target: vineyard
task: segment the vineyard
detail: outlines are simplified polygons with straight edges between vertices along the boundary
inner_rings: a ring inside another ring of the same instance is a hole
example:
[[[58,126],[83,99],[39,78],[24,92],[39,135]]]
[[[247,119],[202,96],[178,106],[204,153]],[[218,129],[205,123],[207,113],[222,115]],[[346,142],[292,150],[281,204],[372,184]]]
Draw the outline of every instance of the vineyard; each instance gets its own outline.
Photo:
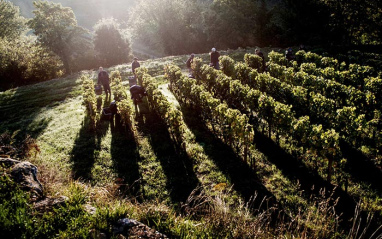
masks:
[[[381,237],[382,207],[382,112],[382,74],[373,67],[342,62],[335,58],[298,50],[293,61],[287,61],[282,53],[270,50],[265,67],[262,58],[250,52],[237,56],[235,52],[225,52],[220,58],[221,71],[206,65],[207,55],[201,54],[194,59],[192,65],[194,78],[189,78],[184,67],[185,56],[164,58],[156,61],[143,62],[142,67],[137,69],[137,82],[148,92],[142,103],[135,105],[130,97],[128,79],[130,66],[120,65],[109,69],[112,94],[118,108],[118,114],[105,121],[102,109],[110,105],[110,101],[94,92],[94,71],[85,71],[60,87],[70,92],[63,95],[48,85],[38,85],[33,94],[54,91],[57,98],[54,103],[43,106],[46,111],[52,111],[44,124],[38,125],[39,133],[32,134],[40,145],[43,154],[34,159],[34,163],[52,171],[51,175],[40,173],[50,194],[65,193],[61,186],[73,182],[87,197],[83,199],[99,209],[102,219],[86,219],[92,228],[110,234],[110,225],[121,215],[137,218],[172,238],[267,238],[271,237],[300,238],[377,238]],[[33,133],[34,123],[17,125],[11,123],[21,116],[11,114],[0,131],[18,128]],[[13,93],[5,92],[0,99],[11,101],[0,108],[0,112],[9,114]],[[21,95],[26,98],[32,93],[27,89],[21,89]],[[68,147],[53,142],[64,141]],[[58,122],[53,117],[66,118]],[[55,162],[49,164],[43,157]],[[80,109],[81,114],[73,116]],[[57,189],[52,182],[60,185]],[[61,128],[52,128],[59,124]]]

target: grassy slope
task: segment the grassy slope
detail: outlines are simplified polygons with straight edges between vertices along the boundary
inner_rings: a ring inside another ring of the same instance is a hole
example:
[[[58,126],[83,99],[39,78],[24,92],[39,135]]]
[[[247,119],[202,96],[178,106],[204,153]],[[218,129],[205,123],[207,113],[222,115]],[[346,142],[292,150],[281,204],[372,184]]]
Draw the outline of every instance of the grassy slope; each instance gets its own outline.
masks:
[[[37,140],[40,150],[36,157],[28,159],[39,167],[40,179],[47,190],[47,195],[64,194],[71,181],[78,180],[98,191],[93,195],[98,195],[102,191],[108,191],[112,197],[122,195],[140,202],[158,202],[177,209],[185,201],[192,190],[199,186],[203,187],[209,195],[218,195],[223,198],[222,206],[227,208],[240,205],[239,201],[247,201],[255,191],[260,191],[260,195],[273,195],[280,201],[287,212],[293,215],[298,214],[299,210],[309,210],[313,208],[310,196],[304,195],[298,180],[303,179],[281,171],[277,161],[267,160],[268,155],[258,152],[259,166],[257,173],[250,169],[234,156],[228,148],[221,144],[201,126],[193,113],[183,109],[190,136],[196,140],[192,146],[196,156],[192,159],[182,153],[181,157],[175,150],[166,128],[155,115],[148,114],[137,120],[138,134],[135,141],[131,132],[127,132],[118,125],[113,125],[106,121],[101,122],[96,133],[90,132],[85,124],[85,109],[82,105],[81,86],[79,75],[73,75],[63,79],[58,79],[30,86],[21,87],[0,93],[0,115],[2,115],[0,133],[7,131],[21,137],[27,133]],[[168,61],[184,67],[187,56],[180,56],[144,61],[141,65],[148,68],[151,75],[157,76],[158,81],[162,82],[163,67]],[[120,65],[107,70],[120,70],[125,84],[127,84],[127,75],[131,75],[130,65]],[[237,60],[242,60],[245,51],[227,52]],[[161,88],[172,102],[177,102],[163,84]],[[89,200],[96,204],[98,196],[92,196]],[[318,231],[326,222],[322,222],[323,225],[316,225]],[[310,213],[304,213],[301,217],[307,217]],[[208,54],[202,56],[207,62]],[[109,102],[102,102],[106,107]],[[106,202],[98,202],[100,206]],[[164,226],[163,230],[170,230]],[[302,182],[307,187],[308,183]]]

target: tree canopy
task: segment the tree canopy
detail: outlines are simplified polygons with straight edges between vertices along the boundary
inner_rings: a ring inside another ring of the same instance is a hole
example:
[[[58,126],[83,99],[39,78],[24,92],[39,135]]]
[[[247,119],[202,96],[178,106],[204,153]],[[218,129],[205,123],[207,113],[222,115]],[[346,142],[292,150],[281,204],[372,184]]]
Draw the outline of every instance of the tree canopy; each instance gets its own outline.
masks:
[[[116,20],[112,18],[102,19],[94,26],[94,49],[98,52],[99,56],[98,57],[101,61],[102,65],[112,65],[119,64],[127,62],[131,53],[130,45],[128,39],[124,34]]]
[[[214,47],[221,49],[244,47],[262,47],[269,46],[286,47],[300,44],[330,48],[336,51],[355,48],[377,50],[382,47],[382,2],[370,0],[267,0],[197,0],[193,1],[181,0],[132,0],[120,1],[107,5],[105,0],[94,2],[87,0],[82,1],[60,0],[56,3],[41,0],[34,2],[34,17],[27,21],[20,15],[20,9],[11,2],[16,2],[22,7],[28,6],[27,12],[30,11],[30,2],[0,0],[0,35],[2,48],[17,53],[17,58],[5,58],[8,65],[4,65],[2,75],[12,75],[17,77],[17,72],[30,71],[25,65],[15,64],[21,67],[12,68],[10,64],[15,59],[23,59],[34,55],[27,51],[18,51],[16,45],[9,42],[19,40],[17,45],[26,46],[48,54],[59,66],[52,69],[55,73],[62,63],[66,73],[95,67],[101,65],[111,65],[127,62],[132,53],[142,58],[205,52]],[[34,31],[37,41],[21,39],[29,26]],[[83,26],[93,26],[93,33],[78,25],[76,16],[80,18]],[[23,74],[24,82],[29,82],[30,77]],[[35,49],[35,44],[41,45]],[[55,55],[59,57],[59,62]]]
[[[88,37],[85,35],[89,32],[78,25],[74,14],[71,8],[64,7],[60,4],[46,1],[33,2],[37,10],[33,11],[35,17],[28,22],[30,27],[34,30],[34,34],[38,37],[38,41],[43,45],[58,55],[63,62],[66,73],[71,73],[70,62],[71,58],[77,53],[81,51],[88,41]]]
[[[4,0],[0,0],[0,38],[7,38],[10,40],[17,38],[18,38],[21,34],[26,28],[25,22],[26,20],[20,14],[20,12],[19,7],[16,6],[10,2]]]

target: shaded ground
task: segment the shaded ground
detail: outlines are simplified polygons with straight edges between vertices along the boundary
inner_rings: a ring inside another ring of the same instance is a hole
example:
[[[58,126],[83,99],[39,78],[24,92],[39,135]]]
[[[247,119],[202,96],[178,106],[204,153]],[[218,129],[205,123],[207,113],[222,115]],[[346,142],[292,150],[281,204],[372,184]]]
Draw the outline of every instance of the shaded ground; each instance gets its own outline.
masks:
[[[200,123],[202,121],[193,110],[183,106],[182,110],[186,124],[194,134],[196,137],[196,141],[203,146],[205,152],[215,163],[218,167],[229,179],[233,186],[233,189],[240,193],[246,201],[252,200],[255,195],[257,195],[256,199],[254,203],[254,207],[257,208],[265,197],[270,204],[262,206],[268,207],[272,205],[275,201],[273,194],[266,189],[260,182],[254,170],[246,163],[234,153],[232,149],[223,143],[217,138],[206,128]]]
[[[361,152],[353,148],[346,142],[342,141],[340,145],[343,155],[347,160],[347,167],[344,169],[351,175],[353,179],[359,182],[364,182],[370,184],[371,188],[378,191],[381,196],[382,194],[382,171],[367,157]]]
[[[0,132],[3,132],[7,130],[11,132],[17,131],[22,134],[28,134],[35,138],[42,133],[49,123],[51,119],[44,117],[38,117],[43,115],[47,107],[54,107],[73,95],[77,89],[77,84],[75,79],[73,79],[76,75],[69,78],[53,80],[32,85],[20,87],[3,92],[0,95],[0,111],[1,119]],[[18,131],[22,129],[22,133]]]
[[[255,139],[256,148],[267,156],[268,160],[282,170],[283,174],[292,181],[298,181],[301,185],[301,189],[304,190],[304,196],[307,200],[313,196],[319,196],[320,192],[320,189],[325,189],[327,198],[332,194],[332,202],[338,198],[338,202],[335,207],[336,213],[341,216],[340,225],[345,229],[350,230],[351,226],[351,221],[355,214],[357,204],[356,200],[340,188],[330,184],[315,172],[309,169],[297,159],[291,155],[287,153],[273,141],[259,132],[256,132]],[[376,230],[381,220],[380,216],[376,215],[376,217],[370,227],[368,235]],[[363,228],[367,216],[365,213],[361,213],[362,221],[361,228]]]
[[[174,143],[170,136],[166,124],[154,113],[152,112],[147,115],[145,123],[140,122],[140,128],[144,134],[150,138],[150,143],[155,153],[155,154],[161,165],[167,178],[167,189],[169,190],[171,199],[173,203],[177,204],[185,201],[192,191],[198,186],[199,182],[193,168],[192,160],[183,152],[176,148]]]

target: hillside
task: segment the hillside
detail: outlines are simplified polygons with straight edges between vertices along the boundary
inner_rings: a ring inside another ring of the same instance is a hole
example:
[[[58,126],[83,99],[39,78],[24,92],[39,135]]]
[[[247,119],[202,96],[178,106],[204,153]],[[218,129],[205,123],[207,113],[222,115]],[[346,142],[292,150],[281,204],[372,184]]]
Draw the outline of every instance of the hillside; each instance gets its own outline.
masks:
[[[362,229],[369,236],[375,231],[374,238],[380,238],[382,234],[377,228],[382,216],[382,193],[380,181],[381,171],[371,164],[362,164],[375,171],[349,170],[350,184],[348,189],[336,182],[328,183],[321,171],[317,171],[294,153],[293,149],[288,150],[281,144],[265,133],[255,130],[254,147],[251,152],[256,165],[245,162],[240,154],[210,130],[209,125],[203,123],[203,117],[194,109],[183,102],[169,90],[169,76],[165,75],[164,66],[173,64],[180,67],[183,74],[188,74],[184,63],[189,56],[183,55],[155,59],[141,62],[142,68],[147,68],[150,78],[147,84],[158,89],[155,94],[164,96],[168,108],[181,113],[180,121],[182,125],[182,143],[176,142],[171,126],[167,122],[168,117],[151,108],[152,103],[146,98],[139,108],[142,114],[132,118],[132,124],[125,126],[117,121],[98,120],[96,130],[91,130],[84,100],[81,76],[85,75],[95,81],[97,72],[91,70],[33,85],[16,88],[0,93],[1,135],[10,134],[15,144],[29,135],[34,139],[39,148],[38,152],[32,152],[30,157],[20,159],[30,161],[38,167],[38,176],[45,189],[45,196],[65,195],[69,198],[68,209],[71,213],[61,215],[59,211],[36,218],[49,223],[53,228],[31,223],[25,230],[29,233],[34,230],[37,237],[45,234],[60,238],[88,237],[90,229],[105,233],[108,237],[112,237],[112,227],[119,218],[131,218],[141,221],[172,238],[262,238],[277,237],[294,238],[362,238]],[[119,71],[121,75],[121,84],[128,93],[129,78],[132,74],[130,64],[108,67],[107,72]],[[254,49],[247,48],[220,52],[236,61],[244,62],[244,53],[253,53]],[[97,209],[97,213],[91,216],[83,212],[84,205],[91,205]],[[103,96],[96,98],[101,107],[108,107],[111,101]],[[369,229],[364,223],[368,212],[374,216]],[[208,54],[198,54],[204,63],[208,62]],[[367,173],[375,173],[376,178],[367,178]],[[265,48],[264,53],[268,54],[272,49]],[[352,225],[360,225],[359,229]]]

